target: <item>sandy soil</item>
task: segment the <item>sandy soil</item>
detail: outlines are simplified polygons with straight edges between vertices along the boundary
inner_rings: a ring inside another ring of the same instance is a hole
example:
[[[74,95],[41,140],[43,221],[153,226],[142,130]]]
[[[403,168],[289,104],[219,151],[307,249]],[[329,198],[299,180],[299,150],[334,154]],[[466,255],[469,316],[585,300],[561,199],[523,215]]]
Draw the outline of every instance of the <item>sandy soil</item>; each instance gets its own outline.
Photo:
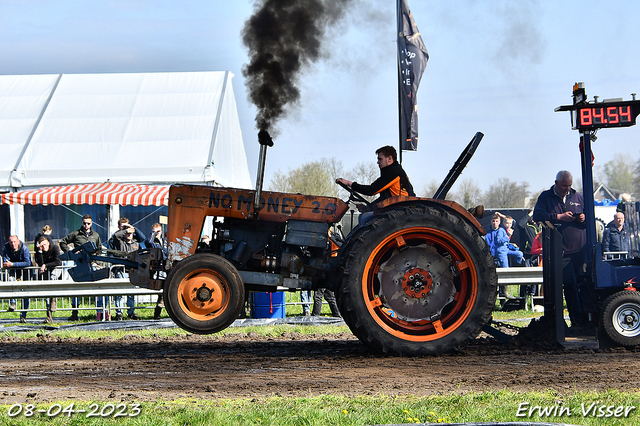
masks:
[[[95,399],[117,401],[172,399],[190,397],[207,399],[270,396],[302,396],[328,394],[357,395],[425,395],[447,392],[483,391],[500,389],[521,390],[555,389],[562,394],[576,390],[604,390],[609,388],[628,391],[640,389],[640,350],[610,349],[606,350],[560,349],[550,345],[498,344],[492,339],[481,338],[457,353],[437,357],[415,358],[384,357],[370,352],[351,333],[304,336],[289,332],[275,339],[241,332],[224,337],[191,335],[166,338],[143,338],[130,334],[121,339],[62,339],[47,335],[25,340],[6,336],[0,339],[0,404]]]

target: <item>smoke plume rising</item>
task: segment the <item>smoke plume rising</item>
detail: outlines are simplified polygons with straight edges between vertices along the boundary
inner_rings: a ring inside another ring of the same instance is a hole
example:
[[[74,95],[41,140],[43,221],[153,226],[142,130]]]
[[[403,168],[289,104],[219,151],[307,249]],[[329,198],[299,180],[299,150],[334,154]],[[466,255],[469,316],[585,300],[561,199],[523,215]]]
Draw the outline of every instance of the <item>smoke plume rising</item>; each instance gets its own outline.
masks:
[[[323,54],[322,45],[328,27],[338,21],[344,14],[346,7],[352,0],[257,0],[254,13],[245,24],[243,31],[243,42],[249,49],[249,63],[242,68],[251,102],[257,107],[256,125],[258,129],[275,133],[277,121],[286,115],[287,107],[298,102],[300,98],[300,91],[298,85],[301,73],[309,64],[318,60]]]

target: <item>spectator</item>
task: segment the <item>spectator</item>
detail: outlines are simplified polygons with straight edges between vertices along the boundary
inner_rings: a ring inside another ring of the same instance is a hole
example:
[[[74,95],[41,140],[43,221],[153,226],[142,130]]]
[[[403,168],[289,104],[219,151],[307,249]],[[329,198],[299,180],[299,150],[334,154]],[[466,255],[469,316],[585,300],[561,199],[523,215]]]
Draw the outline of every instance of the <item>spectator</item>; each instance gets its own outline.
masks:
[[[538,266],[539,256],[532,253],[532,248],[533,242],[536,237],[542,230],[542,226],[539,224],[533,221],[533,209],[531,209],[523,223],[519,223],[518,226],[520,229],[520,241],[519,246],[523,252],[524,255],[525,265],[530,266]]]
[[[166,240],[163,236],[162,231],[162,226],[158,223],[152,224],[152,229],[151,234],[147,242],[147,247],[152,248],[158,248],[162,250],[162,255],[165,260],[167,257],[167,245]],[[164,307],[163,299],[163,295],[159,293],[157,300],[156,306],[154,310],[154,319],[160,319],[162,310]],[[166,274],[164,271],[156,272],[155,279],[166,279]]]
[[[49,225],[45,225],[42,229],[40,233],[38,233],[34,239],[34,256],[35,254],[36,256],[39,251],[39,244],[38,242],[40,237],[44,235],[48,237],[50,243],[54,242],[51,240],[52,229]]]
[[[133,236],[134,241],[138,242],[141,248],[146,248],[146,236],[140,231],[136,227]],[[121,230],[131,223],[130,222],[129,219],[125,217],[121,217],[118,221],[118,230]],[[112,242],[115,234],[110,237],[107,243],[107,248],[114,250],[118,250],[114,248],[117,243]]]
[[[113,245],[113,249],[119,252],[123,257],[130,253],[140,249],[140,243],[135,240],[136,230],[133,226],[126,222],[121,222],[120,225],[121,229],[114,234],[109,241]],[[135,296],[127,295],[128,319],[135,320],[139,319],[135,312]],[[116,310],[116,320],[123,320],[122,305],[122,296],[115,296]],[[116,278],[127,278],[128,274],[119,267],[115,274]],[[141,232],[137,235],[143,235]]]
[[[303,312],[303,316],[310,316],[310,309],[312,297],[312,292],[309,290],[302,290],[300,293],[300,297],[302,304]]]
[[[505,230],[500,225],[501,221],[499,212],[495,212],[492,216],[491,221],[491,227],[485,236],[485,238],[491,254],[496,262],[496,266],[502,267],[502,263],[499,261],[497,249],[502,245],[507,243],[509,240]],[[499,286],[499,297],[513,298],[507,291],[506,286]]]
[[[5,268],[14,268],[9,274],[10,279],[15,280],[29,280],[29,270],[19,270],[17,269],[27,268],[32,265],[29,249],[16,235],[11,235],[8,242],[5,245],[3,253],[3,264]],[[23,311],[20,314],[20,323],[26,323],[26,311],[29,307],[29,299],[23,299],[22,304]],[[9,312],[15,311],[17,307],[17,303],[15,299],[10,299]]]
[[[502,226],[507,234],[509,238],[509,242],[507,245],[507,254],[508,258],[515,258],[515,262],[522,266],[523,262],[523,253],[519,249],[518,245],[511,241],[514,234],[514,220],[511,216],[507,215],[502,220]],[[507,266],[509,266],[509,262],[507,260]]]
[[[82,217],[82,224],[80,229],[72,232],[60,241],[60,249],[65,253],[70,250],[69,245],[73,247],[78,247],[90,241],[94,242],[96,246],[96,251],[101,250],[101,240],[99,234],[92,229],[92,217],[87,214]],[[71,302],[72,304],[72,315],[67,319],[70,321],[78,321],[78,312],[77,308],[78,304],[78,297],[73,297]]]
[[[520,247],[523,252],[524,258],[524,265],[529,267],[540,266],[541,264],[541,258],[540,254],[541,250],[534,254],[533,245],[538,236],[538,244],[540,243],[538,235],[539,235],[542,229],[541,225],[533,221],[533,209],[531,209],[522,224],[518,224],[520,239]],[[521,296],[528,295],[535,295],[537,292],[537,285],[520,286],[520,292]]]
[[[510,242],[507,232],[504,226],[500,226],[501,221],[500,214],[496,212],[493,215],[491,221],[491,228],[485,237],[491,253],[496,261],[498,267],[505,268],[509,266],[508,260],[508,256],[514,256],[518,258],[520,264],[522,261],[522,252],[515,250],[520,254],[509,254],[512,250],[509,248]],[[514,298],[507,291],[506,286],[499,286],[499,296],[509,299]]]
[[[37,239],[37,244],[39,248],[35,255],[36,264],[41,268],[38,271],[38,280],[44,280],[57,279],[57,276],[53,273],[56,267],[62,265],[62,262],[60,258],[60,248],[55,244],[53,244],[47,235],[42,235]],[[56,300],[54,297],[46,299],[47,315],[45,323],[53,323],[52,312],[56,311]]]
[[[587,305],[589,296],[588,292],[584,292],[584,301],[580,301],[579,282],[582,278],[582,266],[586,261],[586,230],[584,210],[584,202],[581,194],[572,188],[573,178],[570,172],[564,170],[557,173],[554,185],[548,190],[541,192],[534,209],[533,220],[537,222],[550,221],[562,236],[563,261],[563,279],[564,293],[571,323],[571,327],[584,327],[586,323],[586,316],[583,310],[583,302]]]
[[[602,246],[603,252],[629,252],[629,240],[628,231],[625,222],[625,218],[623,212],[618,212],[614,215],[614,219],[604,231],[603,235]]]
[[[111,236],[107,243],[108,249],[118,252],[116,255],[126,257],[127,253],[138,250],[140,248],[144,248],[146,238],[144,234],[129,223],[129,219],[125,217],[121,217],[118,221],[118,231]],[[121,241],[116,238],[117,232],[130,228],[134,229],[132,236],[127,236],[127,240],[130,237],[131,241],[137,243],[134,248],[122,246]],[[116,312],[116,320],[123,320],[122,303],[122,296],[115,296]],[[128,294],[127,299],[128,313],[132,314],[134,318],[130,319],[138,319],[133,308],[135,305],[135,297]],[[117,267],[113,275],[117,278],[125,278],[129,276],[127,275],[122,267]],[[101,297],[96,299],[96,307],[106,306],[106,297]],[[108,317],[104,319],[110,319]]]
[[[313,307],[312,316],[319,316],[321,312],[322,308],[322,302],[323,296],[329,305],[333,317],[341,317],[336,301],[335,296],[333,292],[325,288],[318,288],[314,294],[314,302]]]
[[[198,244],[197,249],[198,252],[210,252],[211,250],[210,244],[211,238],[207,235],[202,235]]]

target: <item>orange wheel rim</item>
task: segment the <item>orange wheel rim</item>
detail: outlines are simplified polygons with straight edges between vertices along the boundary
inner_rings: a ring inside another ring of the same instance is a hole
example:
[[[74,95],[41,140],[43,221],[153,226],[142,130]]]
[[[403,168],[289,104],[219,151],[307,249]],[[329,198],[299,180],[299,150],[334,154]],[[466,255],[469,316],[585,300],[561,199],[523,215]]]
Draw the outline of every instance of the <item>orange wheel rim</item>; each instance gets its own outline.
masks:
[[[405,229],[392,234],[379,243],[372,251],[365,265],[362,282],[362,287],[365,304],[372,318],[387,332],[403,340],[422,342],[440,339],[454,331],[463,324],[470,314],[476,301],[478,290],[478,282],[475,266],[468,251],[451,235],[437,229],[424,227],[414,227]],[[379,281],[379,273],[387,260],[392,256],[403,257],[402,253],[412,252],[423,252],[435,260],[446,263],[455,268],[457,275],[452,280],[450,294],[446,302],[442,302],[435,306],[427,306],[426,300],[420,300],[424,295],[440,285],[438,275],[425,277],[430,268],[424,265],[406,264],[403,269],[397,268],[396,274],[400,279],[393,283]],[[410,302],[417,302],[418,309],[441,309],[439,313],[430,317],[410,318],[403,317],[402,306],[396,312],[388,306],[388,298],[384,295],[380,298],[380,288],[395,287],[394,300],[398,301],[398,294]],[[404,285],[406,274],[410,277],[416,273],[422,275],[422,285],[414,287]]]
[[[223,277],[211,270],[207,269],[199,269],[191,272],[183,278],[178,287],[178,301],[183,312],[192,318],[201,321],[211,320],[222,314],[228,306],[230,298],[229,288]]]

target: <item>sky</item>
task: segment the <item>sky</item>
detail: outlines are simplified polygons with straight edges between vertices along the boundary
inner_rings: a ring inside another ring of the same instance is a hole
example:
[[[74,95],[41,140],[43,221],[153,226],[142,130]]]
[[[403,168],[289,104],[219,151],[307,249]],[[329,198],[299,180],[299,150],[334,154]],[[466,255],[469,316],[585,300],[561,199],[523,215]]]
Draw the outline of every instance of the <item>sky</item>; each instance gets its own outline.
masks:
[[[569,112],[554,112],[555,107],[572,103],[572,84],[584,81],[588,97],[631,99],[631,93],[639,93],[640,48],[635,39],[640,2],[579,0],[554,1],[460,0],[408,0],[430,57],[418,94],[419,120],[419,144],[416,152],[404,152],[402,163],[419,195],[430,181],[441,182],[476,131],[486,136],[460,179],[473,179],[483,191],[503,178],[526,183],[534,193],[552,186],[556,172],[565,168],[580,177],[579,133],[571,128]],[[244,24],[254,11],[253,0],[99,0],[0,0],[0,74],[30,74],[201,71],[231,71],[249,169],[255,182],[259,148],[255,123],[256,109],[247,99],[242,69],[249,59],[241,34]],[[353,0],[346,17],[327,31],[322,58],[304,69],[299,80],[301,98],[280,121],[274,146],[268,150],[265,177],[267,184],[276,171],[284,172],[323,157],[340,159],[346,171],[365,161],[375,164],[375,150],[383,145],[398,145],[396,30],[395,0]],[[636,162],[640,156],[640,128],[600,129],[593,147],[596,167],[600,167],[619,153]]]

